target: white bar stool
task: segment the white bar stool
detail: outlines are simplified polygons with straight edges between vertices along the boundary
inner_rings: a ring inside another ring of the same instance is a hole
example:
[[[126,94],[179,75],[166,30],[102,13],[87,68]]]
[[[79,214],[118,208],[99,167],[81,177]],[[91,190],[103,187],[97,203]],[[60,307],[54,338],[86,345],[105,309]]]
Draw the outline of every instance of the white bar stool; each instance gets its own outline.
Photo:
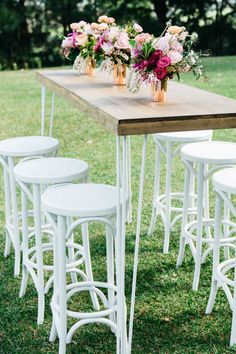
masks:
[[[236,209],[230,197],[230,195],[236,196],[236,168],[229,168],[218,172],[213,175],[213,185],[215,189],[216,196],[215,213],[214,233],[213,254],[213,263],[212,278],[211,291],[206,310],[206,315],[212,312],[215,301],[218,288],[222,287],[230,304],[230,307],[233,313],[232,322],[230,344],[231,346],[236,344],[236,259],[235,255],[236,227],[236,223],[229,220],[224,220],[222,213],[223,206],[225,203],[235,219],[236,215]],[[234,257],[220,262],[220,247],[225,245],[226,243],[228,247],[232,247],[234,251]],[[228,226],[228,233],[224,236],[225,224]],[[233,270],[234,276],[232,279],[232,273],[230,274]]]
[[[87,181],[89,167],[87,163],[78,159],[57,157],[51,158],[38,158],[18,163],[14,169],[16,180],[21,187],[22,197],[22,236],[23,240],[22,245],[23,254],[22,271],[22,280],[20,292],[20,297],[25,295],[27,285],[28,273],[32,278],[38,293],[38,316],[37,323],[42,324],[44,320],[44,314],[45,304],[44,293],[47,293],[53,282],[53,273],[45,285],[44,278],[44,271],[52,272],[54,267],[43,263],[43,255],[53,250],[53,242],[43,242],[43,235],[48,235],[52,237],[53,233],[51,228],[43,222],[43,218],[41,208],[41,195],[43,190],[49,185],[72,182],[78,180],[83,182]],[[81,264],[85,262],[87,278],[92,281],[92,272],[89,247],[88,239],[87,235],[83,235],[84,241],[83,248],[74,242],[73,235],[67,244],[68,252],[68,263],[72,264],[72,268],[75,268],[74,262]],[[34,226],[30,228],[28,225],[28,202],[32,202],[34,213]],[[29,248],[29,241],[35,236],[35,244]],[[93,295],[94,306],[97,307],[98,303]],[[77,281],[76,273],[72,275],[73,281]],[[71,220],[68,218],[66,223],[70,224]],[[77,252],[78,260],[75,256],[75,250]],[[71,268],[70,264],[67,269]]]
[[[164,225],[165,231],[163,252],[168,254],[170,237],[170,232],[178,220],[181,219],[183,208],[171,205],[173,200],[177,200],[183,203],[183,192],[171,192],[172,166],[172,160],[178,155],[183,144],[211,140],[213,131],[211,130],[201,131],[192,131],[168,133],[160,133],[153,135],[153,139],[156,146],[155,171],[154,190],[152,211],[152,215],[148,233],[148,235],[152,235],[155,229],[156,218],[159,214]],[[161,154],[163,154],[165,159],[166,165],[165,188],[165,193],[160,195],[160,170]],[[191,189],[191,193],[193,193],[192,189],[194,188],[194,183],[192,180]],[[176,215],[171,222],[172,214]]]
[[[24,137],[16,137],[0,141],[0,161],[3,167],[4,179],[5,205],[5,215],[6,241],[4,255],[5,257],[9,256],[11,243],[13,246],[15,254],[14,275],[18,276],[20,272],[20,230],[19,219],[21,219],[21,213],[18,213],[16,185],[14,171],[15,160],[18,158],[22,159],[33,156],[45,156],[54,154],[58,151],[59,144],[58,140],[51,137],[35,136],[28,136]]]
[[[59,353],[62,354],[66,353],[66,343],[70,343],[74,332],[81,326],[88,323],[102,323],[110,327],[113,332],[118,336],[116,320],[117,303],[116,294],[117,289],[114,283],[114,241],[116,220],[117,200],[117,188],[109,185],[91,184],[85,184],[57,186],[48,189],[42,196],[42,204],[46,215],[54,228],[56,236],[54,239],[54,294],[52,298],[51,304],[53,315],[53,324],[50,339],[53,342],[58,334],[59,340]],[[106,231],[107,267],[107,282],[83,281],[67,285],[66,280],[66,241],[77,226],[82,226],[91,222],[96,222],[104,224]],[[99,311],[85,312],[78,312],[72,311],[67,307],[67,303],[72,296],[77,293],[84,291],[93,291],[103,305],[103,309]],[[69,316],[78,321],[67,331],[67,320]],[[74,220],[68,229],[66,222],[67,217],[72,217]],[[108,295],[105,294],[107,290]]]
[[[180,266],[183,262],[186,244],[189,244],[195,263],[194,277],[193,282],[193,290],[197,291],[199,283],[201,266],[201,263],[204,263],[206,258],[213,248],[213,240],[210,227],[214,225],[214,219],[210,219],[209,214],[208,185],[207,183],[212,173],[219,169],[236,163],[236,144],[234,143],[218,141],[212,141],[208,142],[203,142],[188,144],[182,147],[181,152],[181,156],[185,166],[185,176],[184,201],[181,230],[179,254],[178,255],[177,266]],[[190,179],[193,174],[197,180],[197,211],[195,220],[189,222],[188,218],[189,214],[190,186]],[[225,218],[228,219],[228,211],[226,207],[225,212]],[[203,245],[207,247],[203,252]]]

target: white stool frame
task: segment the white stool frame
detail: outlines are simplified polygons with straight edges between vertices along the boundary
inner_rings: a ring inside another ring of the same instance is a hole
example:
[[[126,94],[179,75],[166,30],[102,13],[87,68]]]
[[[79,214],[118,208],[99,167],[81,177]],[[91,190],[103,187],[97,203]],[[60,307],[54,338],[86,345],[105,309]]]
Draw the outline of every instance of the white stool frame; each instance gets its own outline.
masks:
[[[185,174],[184,197],[184,205],[182,218],[180,242],[177,264],[177,268],[182,264],[184,257],[186,244],[189,244],[195,263],[194,276],[192,288],[196,292],[198,289],[200,277],[201,265],[205,260],[207,256],[213,249],[213,239],[210,230],[210,226],[214,221],[209,219],[209,201],[208,180],[210,176],[216,171],[226,167],[232,167],[228,164],[215,165],[209,169],[208,164],[204,163],[194,163],[184,158],[182,158],[185,165]],[[197,219],[194,221],[188,222],[188,214],[190,199],[189,201],[190,189],[190,182],[191,174],[194,175],[197,180]],[[202,255],[202,246],[203,242],[204,242],[210,246]],[[207,238],[203,238],[203,226],[206,225]],[[196,237],[191,233],[196,228]],[[225,215],[229,214],[227,208],[225,210]],[[197,241],[195,247],[193,240]]]
[[[236,217],[236,209],[233,205],[227,193],[221,190],[215,189],[216,200],[215,203],[215,219],[214,228],[213,261],[212,275],[211,290],[205,314],[210,314],[213,309],[217,293],[218,288],[221,286],[225,293],[231,309],[233,313],[232,320],[230,343],[231,347],[236,344],[236,257],[224,261],[220,263],[220,248],[222,245],[222,240],[228,240],[227,246],[233,248],[236,252],[236,223],[231,222],[223,220],[222,215],[223,208],[223,204],[227,204],[227,209],[231,212],[234,217]],[[222,238],[221,226],[224,221],[232,228],[227,236],[226,235],[227,239]],[[234,280],[229,279],[226,274],[230,269],[234,269]],[[230,287],[234,289],[232,293]]]
[[[182,146],[187,143],[178,143],[170,141],[158,140],[158,138],[154,138],[155,148],[156,146],[155,159],[155,172],[154,187],[153,200],[152,213],[150,225],[148,231],[148,235],[151,236],[154,232],[156,220],[158,215],[160,215],[164,226],[165,232],[164,238],[163,253],[167,254],[169,250],[170,234],[171,230],[177,222],[182,218],[183,207],[175,207],[171,206],[171,199],[183,201],[184,193],[172,193],[171,190],[172,162],[179,152]],[[160,188],[160,172],[161,153],[165,156],[166,162],[165,194],[159,195]],[[194,176],[192,176],[191,183],[190,192],[192,203],[192,209],[194,205],[194,198],[197,198],[194,194]],[[171,222],[171,214],[173,213],[177,214]],[[178,144],[178,146],[173,149],[173,145],[175,145]]]

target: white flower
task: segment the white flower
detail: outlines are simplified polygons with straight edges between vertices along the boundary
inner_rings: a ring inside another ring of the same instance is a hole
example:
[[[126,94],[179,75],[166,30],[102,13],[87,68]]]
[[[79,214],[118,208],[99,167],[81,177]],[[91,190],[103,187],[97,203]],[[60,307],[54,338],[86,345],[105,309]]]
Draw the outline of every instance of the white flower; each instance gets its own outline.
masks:
[[[72,48],[74,47],[73,43],[73,39],[70,37],[66,37],[62,42],[61,46],[63,47],[61,48]]]
[[[160,38],[155,45],[155,49],[159,49],[163,51],[164,54],[167,54],[169,52],[170,48],[170,41],[172,37],[172,35],[168,33],[166,33],[165,36]]]
[[[114,46],[110,43],[103,43],[101,47],[105,53],[107,55],[111,55],[114,50]]]

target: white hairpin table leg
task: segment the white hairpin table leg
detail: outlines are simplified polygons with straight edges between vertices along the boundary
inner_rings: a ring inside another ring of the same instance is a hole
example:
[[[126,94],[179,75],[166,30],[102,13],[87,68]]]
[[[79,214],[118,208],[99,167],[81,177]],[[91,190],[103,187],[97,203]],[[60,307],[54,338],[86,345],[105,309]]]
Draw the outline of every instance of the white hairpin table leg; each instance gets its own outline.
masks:
[[[45,113],[46,97],[46,87],[43,85],[41,85],[41,135],[44,136],[45,130]]]
[[[142,154],[142,159],[141,170],[140,181],[139,192],[138,211],[137,220],[136,235],[135,250],[134,257],[133,278],[132,288],[131,303],[130,315],[129,330],[129,344],[128,353],[131,353],[132,343],[133,324],[134,316],[135,297],[136,287],[137,276],[138,266],[138,262],[139,246],[140,240],[141,222],[142,210],[143,192],[144,186],[145,168],[146,160],[147,138],[147,134],[146,136],[145,134],[144,139]]]

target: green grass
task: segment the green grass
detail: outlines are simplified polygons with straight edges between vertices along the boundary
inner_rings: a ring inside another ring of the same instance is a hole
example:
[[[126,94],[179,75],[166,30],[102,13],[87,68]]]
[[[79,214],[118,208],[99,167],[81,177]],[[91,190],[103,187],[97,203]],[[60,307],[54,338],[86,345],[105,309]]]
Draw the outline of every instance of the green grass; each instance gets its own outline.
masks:
[[[171,235],[170,254],[162,255],[163,228],[159,219],[154,236],[150,238],[146,234],[150,219],[153,187],[154,163],[154,144],[149,137],[141,239],[133,344],[133,353],[138,354],[161,353],[233,353],[233,349],[229,349],[229,339],[231,327],[231,312],[224,294],[219,291],[215,308],[212,314],[208,316],[204,315],[210,288],[211,268],[211,257],[202,268],[200,290],[196,293],[191,290],[193,274],[193,261],[188,249],[183,266],[176,270],[175,264],[177,255],[179,234],[179,224]],[[37,303],[36,292],[30,280],[26,296],[21,299],[17,298],[21,280],[13,277],[13,252],[7,260],[3,258],[4,238],[4,212],[3,191],[1,186],[0,195],[0,234],[0,354],[22,354],[57,353],[58,345],[49,343],[48,338],[51,320],[48,295],[47,302],[45,324],[39,327],[36,323],[36,307]],[[91,166],[90,179],[95,182],[115,183],[115,137],[91,119],[57,97],[56,102],[54,136],[60,140],[60,154],[69,157],[76,157],[86,160]],[[40,87],[36,81],[34,71],[0,72],[0,116],[1,122],[0,139],[14,136],[39,134],[40,126]],[[235,83],[236,57],[208,58],[206,62],[210,79],[209,83],[196,82],[189,76],[185,76],[183,81],[236,99],[236,87]],[[88,325],[78,330],[71,345],[68,345],[68,353],[115,353],[115,338],[106,327],[97,325]],[[127,244],[126,293],[128,303],[130,299],[135,231],[135,218],[137,210],[137,193],[139,180],[142,137],[132,137],[132,160],[134,223],[127,228]],[[105,280],[105,240],[100,229],[93,228],[91,236],[91,248],[95,280]],[[183,181],[183,166],[178,159],[174,164],[173,190],[181,190]],[[236,130],[220,130],[214,132],[214,138],[230,141],[236,141]],[[86,298],[77,302],[84,306]],[[50,104],[49,95],[47,105],[49,110]],[[211,196],[212,204],[215,199]]]

